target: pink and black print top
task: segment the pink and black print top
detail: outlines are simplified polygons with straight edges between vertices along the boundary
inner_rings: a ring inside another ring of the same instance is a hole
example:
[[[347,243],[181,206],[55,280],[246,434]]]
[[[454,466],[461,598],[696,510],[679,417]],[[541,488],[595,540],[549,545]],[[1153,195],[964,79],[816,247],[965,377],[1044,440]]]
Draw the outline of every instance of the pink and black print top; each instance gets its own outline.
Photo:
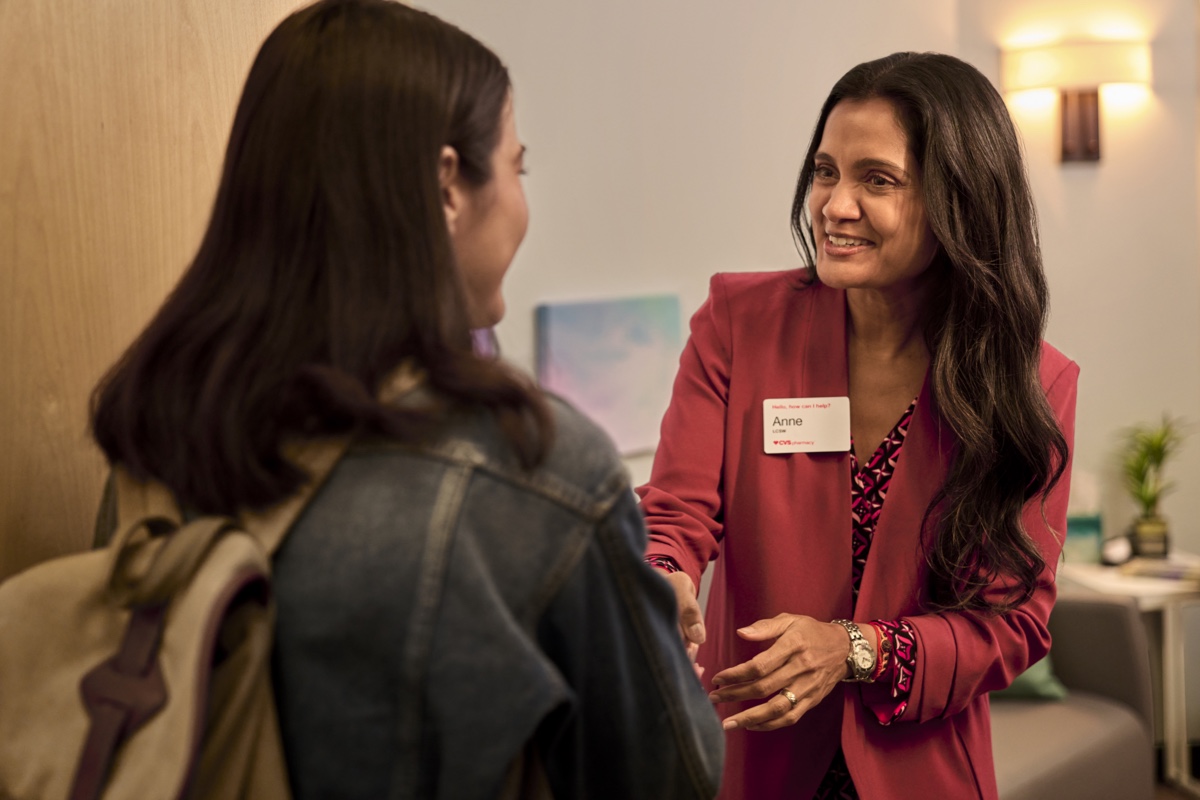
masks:
[[[852,576],[853,602],[856,606],[863,574],[877,524],[917,401],[914,400],[865,465],[860,465],[851,446]],[[900,619],[891,621],[872,620],[881,633],[891,639],[891,654],[884,670],[878,680],[891,680],[891,702],[883,706],[873,706],[872,710],[881,725],[889,725],[905,711],[911,691],[917,656],[915,634],[907,621]],[[812,800],[855,800],[859,797],[840,746]]]
[[[860,465],[851,447],[852,577],[853,600],[856,604],[867,559],[880,513],[917,403],[915,398],[865,465]],[[891,641],[891,656],[879,680],[891,680],[893,702],[888,707],[872,709],[881,725],[889,725],[905,711],[912,688],[912,678],[915,671],[917,652],[915,633],[907,620],[872,620]]]

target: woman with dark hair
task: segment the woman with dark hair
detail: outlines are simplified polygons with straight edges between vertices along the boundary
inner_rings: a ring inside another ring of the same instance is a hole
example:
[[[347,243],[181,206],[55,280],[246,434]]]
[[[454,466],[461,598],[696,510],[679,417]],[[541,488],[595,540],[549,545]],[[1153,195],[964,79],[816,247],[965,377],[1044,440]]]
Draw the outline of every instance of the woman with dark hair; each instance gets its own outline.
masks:
[[[278,617],[273,664],[274,685],[291,782],[297,797],[494,797],[536,785],[558,797],[708,797],[717,790],[723,748],[719,724],[676,635],[673,593],[641,559],[647,536],[625,473],[609,441],[581,415],[540,392],[506,364],[473,351],[471,331],[494,325],[505,312],[500,284],[527,227],[522,181],[524,149],[516,135],[509,75],[497,56],[466,33],[426,13],[389,0],[322,0],[287,17],[267,38],[252,66],[238,107],[212,216],[198,253],[169,299],[93,394],[92,431],[111,463],[166,485],[191,513],[233,514],[270,507],[292,495],[308,477],[283,455],[288,441],[350,435],[352,443],[273,560]],[[418,586],[417,565],[434,534],[449,541],[441,596]],[[105,539],[115,521],[102,509],[98,538]]]
[[[723,797],[995,798],[987,696],[1045,655],[1051,642],[1046,628],[1065,519],[1078,368],[1041,339],[1048,305],[1034,209],[1014,127],[1001,97],[977,69],[946,55],[902,53],[856,66],[835,85],[821,111],[797,184],[791,220],[807,265],[798,271],[714,276],[709,299],[694,316],[650,481],[638,490],[652,535],[647,559],[666,573],[680,601],[680,631],[711,679],[729,746]],[[694,596],[704,567],[720,554],[704,620]]]

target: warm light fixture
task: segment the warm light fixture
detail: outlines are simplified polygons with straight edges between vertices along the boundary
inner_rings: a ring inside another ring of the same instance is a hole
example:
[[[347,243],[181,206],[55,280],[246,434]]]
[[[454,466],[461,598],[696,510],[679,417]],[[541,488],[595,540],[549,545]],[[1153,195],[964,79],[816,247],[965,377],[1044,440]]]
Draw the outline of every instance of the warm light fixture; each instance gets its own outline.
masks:
[[[1064,161],[1087,161],[1100,159],[1099,86],[1103,84],[1149,83],[1152,76],[1149,45],[1133,42],[1105,42],[1065,43],[1004,52],[1001,59],[1002,83],[1005,90],[1011,92],[1050,87],[1058,89],[1062,92],[1062,157]]]

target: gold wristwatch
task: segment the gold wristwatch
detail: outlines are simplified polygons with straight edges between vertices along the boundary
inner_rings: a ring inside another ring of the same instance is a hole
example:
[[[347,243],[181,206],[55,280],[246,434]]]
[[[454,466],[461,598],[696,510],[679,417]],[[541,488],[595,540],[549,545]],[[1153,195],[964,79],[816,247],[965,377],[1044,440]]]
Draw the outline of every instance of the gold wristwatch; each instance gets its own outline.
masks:
[[[872,674],[875,668],[877,657],[875,652],[862,634],[857,624],[849,620],[840,619],[831,621],[845,628],[850,638],[850,650],[846,660],[851,670],[851,675],[842,680],[847,681],[873,683]]]

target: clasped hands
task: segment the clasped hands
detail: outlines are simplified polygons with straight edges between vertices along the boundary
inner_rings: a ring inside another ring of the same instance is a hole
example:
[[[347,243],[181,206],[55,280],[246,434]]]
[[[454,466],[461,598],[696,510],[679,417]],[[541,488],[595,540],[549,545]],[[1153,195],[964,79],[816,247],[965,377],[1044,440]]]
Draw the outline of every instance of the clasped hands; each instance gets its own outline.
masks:
[[[723,723],[725,731],[740,728],[756,731],[769,731],[793,725],[810,709],[827,696],[848,673],[849,636],[843,626],[802,615],[782,613],[772,618],[760,620],[736,631],[741,638],[755,642],[772,642],[767,648],[747,661],[719,672],[711,678],[715,689],[708,696],[715,703],[761,700],[765,701],[726,718]],[[684,572],[664,575],[675,590],[680,612],[680,632],[692,661],[706,636],[693,582]],[[779,692],[786,689],[797,699],[795,703]],[[697,666],[697,675],[702,677],[703,669]]]

